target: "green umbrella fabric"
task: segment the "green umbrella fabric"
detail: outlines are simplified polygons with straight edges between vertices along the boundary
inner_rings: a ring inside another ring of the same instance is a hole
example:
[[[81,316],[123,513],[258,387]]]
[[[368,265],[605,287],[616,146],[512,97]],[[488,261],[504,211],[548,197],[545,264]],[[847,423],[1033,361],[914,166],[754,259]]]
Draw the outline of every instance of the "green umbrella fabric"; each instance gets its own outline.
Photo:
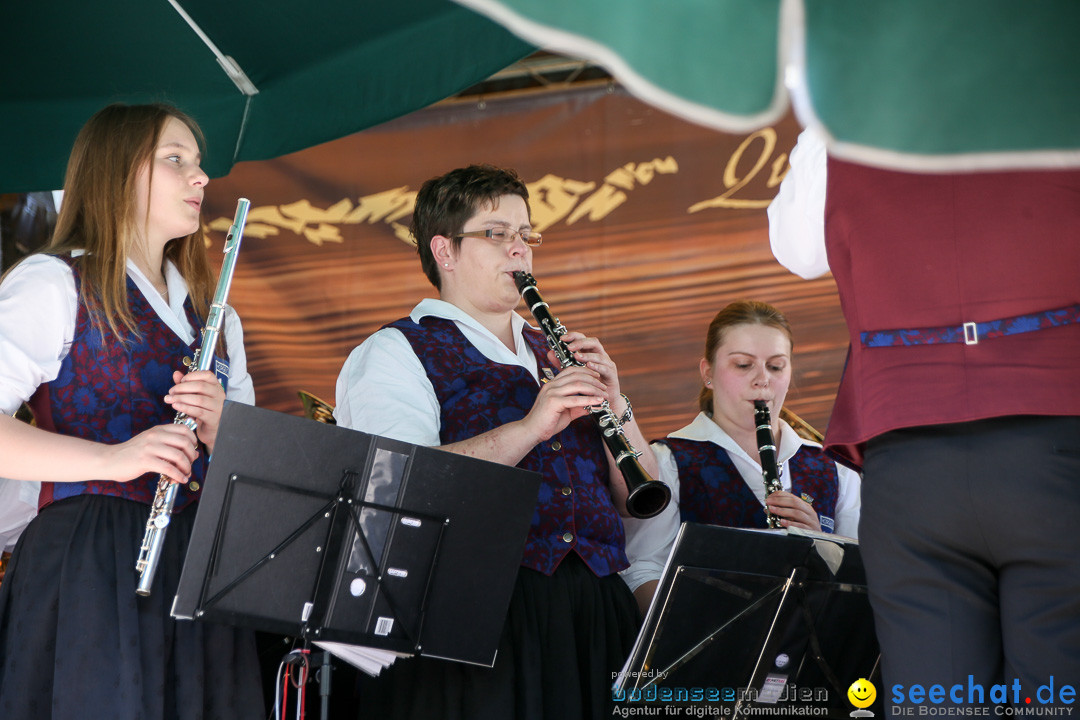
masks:
[[[777,121],[792,102],[801,123],[821,129],[834,155],[878,165],[916,171],[947,171],[997,168],[1080,166],[1080,41],[1080,2],[1069,0],[705,0],[455,0],[494,19],[538,46],[602,63],[636,95],[668,111],[721,130],[740,132]]]
[[[268,159],[350,134],[444,99],[533,52],[535,48],[493,22],[447,0],[286,0],[28,0],[3,4],[0,21],[5,30],[0,59],[0,193],[59,189],[71,145],[81,125],[96,111],[110,102],[169,101],[194,116],[208,136],[205,168],[211,176],[225,175],[236,161]]]

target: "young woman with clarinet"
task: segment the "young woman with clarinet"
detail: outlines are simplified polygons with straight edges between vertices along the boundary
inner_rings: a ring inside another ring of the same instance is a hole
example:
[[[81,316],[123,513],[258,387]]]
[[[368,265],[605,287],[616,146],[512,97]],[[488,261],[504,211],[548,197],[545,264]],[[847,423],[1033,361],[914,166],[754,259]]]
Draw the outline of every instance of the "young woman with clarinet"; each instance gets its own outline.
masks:
[[[671,488],[672,501],[666,510],[652,520],[625,519],[631,568],[622,574],[643,611],[648,608],[680,524],[685,521],[746,528],[798,528],[857,537],[859,512],[859,475],[827,458],[819,444],[801,437],[779,416],[792,379],[792,334],[787,318],[774,307],[762,302],[738,301],[723,308],[710,323],[699,368],[703,384],[699,396],[699,413],[689,425],[650,445],[659,465],[659,479]]]

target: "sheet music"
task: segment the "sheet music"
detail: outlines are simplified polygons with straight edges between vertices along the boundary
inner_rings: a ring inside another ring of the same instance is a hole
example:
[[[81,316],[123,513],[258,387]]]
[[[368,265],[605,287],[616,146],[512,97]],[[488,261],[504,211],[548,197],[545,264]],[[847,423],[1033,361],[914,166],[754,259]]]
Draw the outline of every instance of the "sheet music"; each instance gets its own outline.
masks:
[[[385,669],[394,663],[398,657],[409,657],[408,654],[378,649],[364,646],[333,642],[324,642],[318,641],[314,644],[347,662],[362,671],[373,677],[377,676]]]

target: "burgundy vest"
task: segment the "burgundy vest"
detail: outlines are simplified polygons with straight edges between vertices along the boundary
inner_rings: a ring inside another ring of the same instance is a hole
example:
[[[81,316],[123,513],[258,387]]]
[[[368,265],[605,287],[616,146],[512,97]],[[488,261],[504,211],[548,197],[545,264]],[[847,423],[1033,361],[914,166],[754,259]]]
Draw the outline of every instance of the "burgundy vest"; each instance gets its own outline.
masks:
[[[693,522],[742,528],[767,528],[767,522],[764,507],[736,469],[726,450],[715,443],[668,437],[658,441],[671,449],[678,470],[680,487],[679,502],[680,514],[682,522]],[[791,476],[791,492],[810,502],[817,513],[824,532],[835,532],[835,514],[839,491],[838,471],[834,462],[818,447],[803,446],[789,461],[788,466]]]
[[[523,566],[551,575],[565,555],[573,549],[597,576],[605,576],[626,568],[624,529],[608,491],[608,467],[602,441],[590,417],[578,418],[559,434],[535,447],[517,465],[543,475],[522,562]],[[440,434],[443,444],[461,441],[523,418],[534,405],[539,389],[536,381],[524,367],[492,362],[471,344],[452,321],[428,316],[419,325],[406,318],[388,325],[402,332],[423,365],[441,407]],[[542,367],[547,366],[547,345],[541,333],[524,328],[522,332]]]
[[[130,337],[127,346],[118,341],[107,327],[103,332],[95,327],[85,306],[79,301],[72,346],[61,364],[57,379],[40,386],[29,401],[38,426],[50,431],[108,444],[123,442],[156,425],[172,423],[177,413],[162,400],[173,385],[173,370],[182,370],[184,357],[192,357],[199,341],[189,347],[164,323],[129,277],[127,281],[128,303],[141,337]],[[98,480],[85,482],[43,483],[39,497],[39,508],[61,499],[82,494],[110,495],[150,504],[156,492],[158,475],[148,473],[128,482]],[[182,485],[175,503],[176,513],[196,500],[201,491],[192,491],[190,485]],[[206,470],[206,458],[201,454],[192,469],[191,479],[202,483]],[[66,256],[61,258],[72,268],[77,293],[82,283],[78,263]],[[199,324],[188,298],[185,304],[188,320],[196,328]]]
[[[863,335],[901,329],[955,327],[1062,308],[1080,302],[1080,171],[997,172],[933,175],[883,170],[829,158],[825,220],[827,253],[849,331],[850,350],[826,436],[826,447],[847,464],[860,468],[865,441],[883,433],[904,427],[963,422],[1006,415],[1080,415],[1080,323],[1000,337],[982,338],[977,344],[951,343],[863,347]]]

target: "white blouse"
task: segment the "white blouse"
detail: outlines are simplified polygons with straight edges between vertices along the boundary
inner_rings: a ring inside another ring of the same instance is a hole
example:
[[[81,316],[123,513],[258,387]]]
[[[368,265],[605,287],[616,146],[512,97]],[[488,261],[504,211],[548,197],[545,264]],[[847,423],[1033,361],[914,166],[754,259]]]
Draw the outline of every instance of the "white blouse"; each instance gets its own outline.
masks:
[[[671,502],[660,515],[647,519],[623,518],[627,536],[627,554],[632,566],[620,574],[632,590],[650,580],[659,580],[681,524],[679,506],[680,485],[676,461],[670,449],[661,443],[653,443],[651,447],[659,463],[659,479],[672,490]],[[670,433],[668,437],[711,442],[726,450],[740,476],[763,506],[765,499],[765,485],[759,458],[752,458],[706,414],[700,412],[693,422],[678,431]],[[839,487],[834,521],[836,535],[857,538],[860,507],[860,477],[855,471],[837,464]],[[822,447],[798,435],[790,425],[781,420],[777,459],[781,469],[781,483],[785,491],[791,490],[790,460],[803,446]]]
[[[66,263],[52,256],[37,254],[20,261],[0,282],[0,412],[11,415],[34,394],[39,386],[55,379],[73,341],[78,307],[78,300],[72,271]],[[137,267],[129,260],[126,271],[161,319],[188,345],[195,340],[197,330],[191,327],[183,307],[188,294],[186,282],[172,263],[167,261],[165,270],[169,299],[168,304]],[[0,480],[0,548],[13,546],[19,534],[36,512],[39,483]],[[230,358],[230,373],[227,398],[254,405],[253,381],[247,369],[240,318],[227,307],[222,330]]]
[[[384,328],[376,332],[350,353],[337,379],[334,416],[338,425],[419,445],[441,446],[440,429],[441,409],[433,387],[422,364],[404,335],[395,328]],[[537,357],[521,333],[526,321],[514,312],[511,324],[516,345],[513,352],[480,323],[458,307],[442,300],[428,298],[421,301],[409,315],[417,324],[423,317],[430,316],[451,320],[475,348],[493,362],[524,367],[539,383]]]

